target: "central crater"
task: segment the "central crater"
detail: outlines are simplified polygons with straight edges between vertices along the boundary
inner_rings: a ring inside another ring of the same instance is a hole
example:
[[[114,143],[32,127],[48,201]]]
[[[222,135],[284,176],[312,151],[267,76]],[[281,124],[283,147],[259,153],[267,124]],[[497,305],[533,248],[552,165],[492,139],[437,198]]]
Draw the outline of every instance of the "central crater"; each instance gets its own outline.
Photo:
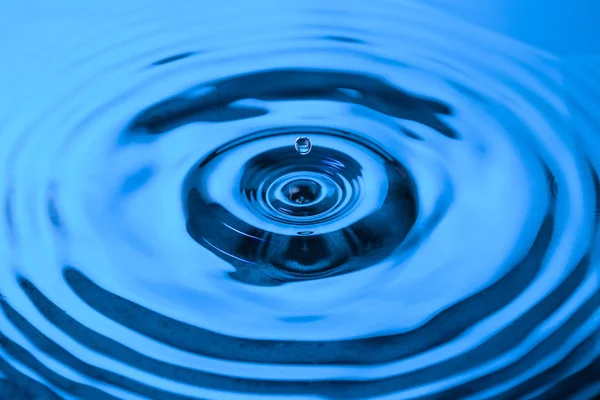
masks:
[[[301,156],[289,157],[294,152],[288,147],[279,147],[256,154],[243,167],[244,172],[240,180],[240,192],[249,209],[262,221],[270,221],[282,227],[302,226],[304,232],[307,225],[315,226],[335,219],[339,219],[351,212],[360,200],[360,190],[364,183],[361,165],[351,157],[331,148],[315,148],[309,153]]]
[[[368,267],[384,260],[401,244],[416,219],[416,201],[413,191],[414,186],[405,168],[379,147],[359,137],[340,131],[310,132],[311,137],[317,139],[320,145],[302,155],[290,144],[299,131],[288,129],[247,136],[218,148],[188,174],[184,188],[187,233],[199,244],[236,268],[228,274],[236,280],[253,285],[270,286],[294,281],[330,277]]]
[[[321,192],[321,187],[318,183],[311,180],[303,179],[298,179],[300,180],[293,181],[285,185],[282,191],[284,196],[291,202],[297,204],[306,204],[313,203],[319,196]]]

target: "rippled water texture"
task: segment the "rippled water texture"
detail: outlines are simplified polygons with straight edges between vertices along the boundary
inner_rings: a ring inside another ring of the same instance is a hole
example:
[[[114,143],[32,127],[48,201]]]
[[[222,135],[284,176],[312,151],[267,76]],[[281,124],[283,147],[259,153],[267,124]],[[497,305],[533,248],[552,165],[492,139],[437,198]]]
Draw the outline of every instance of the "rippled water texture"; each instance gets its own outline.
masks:
[[[3,79],[13,82],[0,105],[0,390],[2,399],[179,399],[591,399],[600,392],[599,189],[600,154],[598,69],[577,69],[557,57],[411,1],[293,1],[271,2],[217,2],[205,8],[193,3],[145,7],[71,17],[82,28],[65,34],[51,48],[39,45],[40,61],[30,65],[15,55],[28,79]]]

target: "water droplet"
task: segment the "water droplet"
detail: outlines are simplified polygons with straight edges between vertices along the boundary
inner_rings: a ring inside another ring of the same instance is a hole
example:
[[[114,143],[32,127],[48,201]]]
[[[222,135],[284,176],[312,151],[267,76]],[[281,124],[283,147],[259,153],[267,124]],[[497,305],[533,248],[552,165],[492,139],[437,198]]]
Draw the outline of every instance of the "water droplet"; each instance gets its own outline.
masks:
[[[308,154],[311,150],[312,148],[312,144],[309,138],[305,137],[298,137],[296,140],[295,144],[295,148],[300,154],[304,155]]]

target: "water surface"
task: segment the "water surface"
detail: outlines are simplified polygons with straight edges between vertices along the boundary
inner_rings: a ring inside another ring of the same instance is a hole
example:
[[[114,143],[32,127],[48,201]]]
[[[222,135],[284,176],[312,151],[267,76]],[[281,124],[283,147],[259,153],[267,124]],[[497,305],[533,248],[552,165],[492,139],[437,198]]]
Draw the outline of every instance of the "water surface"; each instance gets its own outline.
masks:
[[[51,30],[31,23],[23,13],[23,35],[6,42],[11,55],[0,81],[6,90],[0,101],[0,399],[186,399],[592,399],[600,393],[600,237],[598,232],[600,203],[599,68],[569,60],[462,20],[424,3],[409,1],[295,1],[135,4],[107,7],[94,4],[35,11],[57,22]],[[311,139],[310,151],[299,151],[294,144],[301,136]]]

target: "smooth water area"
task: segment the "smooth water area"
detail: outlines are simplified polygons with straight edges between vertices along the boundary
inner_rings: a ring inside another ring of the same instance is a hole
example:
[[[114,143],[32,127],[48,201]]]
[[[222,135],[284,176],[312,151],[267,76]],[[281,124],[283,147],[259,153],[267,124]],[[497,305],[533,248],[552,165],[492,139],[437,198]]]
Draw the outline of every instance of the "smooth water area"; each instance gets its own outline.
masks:
[[[71,25],[58,33],[31,26],[6,42],[0,102],[0,400],[51,400],[334,399],[446,400],[459,399],[594,399],[600,392],[600,62],[585,67],[417,1],[226,1],[203,5],[182,1],[116,6],[97,13],[101,3],[35,11]]]

